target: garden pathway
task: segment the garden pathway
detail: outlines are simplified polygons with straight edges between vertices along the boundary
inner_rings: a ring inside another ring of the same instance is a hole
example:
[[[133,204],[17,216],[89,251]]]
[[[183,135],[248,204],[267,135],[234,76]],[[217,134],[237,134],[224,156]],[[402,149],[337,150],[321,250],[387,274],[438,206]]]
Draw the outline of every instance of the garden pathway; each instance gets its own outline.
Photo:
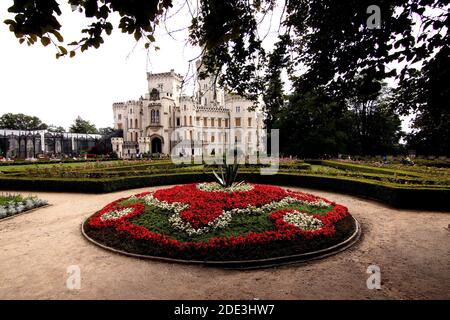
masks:
[[[362,223],[363,237],[358,244],[344,252],[326,259],[308,263],[254,271],[235,271],[136,259],[108,252],[88,242],[80,233],[80,225],[82,221],[104,205],[118,198],[151,189],[146,188],[99,195],[37,192],[38,196],[49,201],[52,206],[0,222],[0,299],[256,299],[450,299],[450,232],[444,228],[450,224],[450,213],[424,212],[392,209],[379,203],[341,194],[305,189],[298,190],[314,193],[347,206],[351,213]],[[380,290],[368,290],[366,284],[368,266],[374,264],[380,266],[382,283]],[[81,270],[81,290],[70,290],[66,288],[67,268],[71,265],[78,265]]]

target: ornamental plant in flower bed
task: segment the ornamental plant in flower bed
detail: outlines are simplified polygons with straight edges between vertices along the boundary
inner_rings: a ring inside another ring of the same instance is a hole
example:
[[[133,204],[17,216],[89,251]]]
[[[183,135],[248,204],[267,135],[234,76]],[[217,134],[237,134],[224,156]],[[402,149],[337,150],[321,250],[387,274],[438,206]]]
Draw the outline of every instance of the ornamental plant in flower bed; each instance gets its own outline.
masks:
[[[45,200],[39,199],[34,196],[30,196],[24,197],[20,195],[4,194],[0,194],[0,219],[15,215],[35,208],[43,206],[49,203]]]
[[[247,260],[276,257],[304,253],[327,248],[348,238],[354,233],[356,226],[346,207],[313,195],[284,189],[280,187],[246,183],[235,184],[225,188],[216,183],[198,183],[166,188],[151,192],[146,192],[117,200],[107,205],[88,219],[83,226],[84,231],[88,237],[103,245],[131,253],[190,260],[215,261]]]

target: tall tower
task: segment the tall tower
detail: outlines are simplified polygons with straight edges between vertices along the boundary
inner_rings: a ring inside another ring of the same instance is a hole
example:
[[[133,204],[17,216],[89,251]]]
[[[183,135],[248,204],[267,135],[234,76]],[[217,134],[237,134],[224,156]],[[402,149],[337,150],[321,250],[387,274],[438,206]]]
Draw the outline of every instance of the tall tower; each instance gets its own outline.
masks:
[[[196,86],[197,84],[196,95],[196,101],[199,105],[204,106],[224,106],[224,90],[216,84],[215,80],[215,75],[209,75],[204,79],[199,79],[199,73],[205,70],[205,69],[200,58],[196,62],[197,77]]]

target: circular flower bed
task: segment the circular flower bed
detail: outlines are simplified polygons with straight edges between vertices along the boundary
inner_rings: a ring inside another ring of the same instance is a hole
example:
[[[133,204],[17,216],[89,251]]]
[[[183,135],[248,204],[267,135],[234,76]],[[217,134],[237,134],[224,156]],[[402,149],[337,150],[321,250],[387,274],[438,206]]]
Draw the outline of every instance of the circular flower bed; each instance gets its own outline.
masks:
[[[348,212],[346,207],[310,194],[292,191],[273,186],[245,183],[241,183],[228,188],[223,188],[215,183],[200,183],[172,187],[119,199],[109,204],[85,221],[83,231],[88,238],[101,245],[124,252],[155,257],[202,261],[246,261],[296,255],[326,250],[331,247],[336,247],[355,235],[357,224]]]

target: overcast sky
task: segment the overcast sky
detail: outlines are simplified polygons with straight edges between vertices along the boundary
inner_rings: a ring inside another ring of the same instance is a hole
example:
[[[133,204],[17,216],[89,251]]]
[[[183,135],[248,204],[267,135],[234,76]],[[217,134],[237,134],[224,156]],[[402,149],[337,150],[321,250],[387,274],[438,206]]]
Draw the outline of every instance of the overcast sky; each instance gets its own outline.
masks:
[[[8,112],[29,114],[37,116],[47,124],[61,125],[67,129],[78,115],[93,122],[99,127],[112,126],[113,117],[112,108],[113,102],[137,99],[146,92],[146,71],[162,72],[174,69],[183,75],[188,69],[188,60],[196,57],[200,51],[196,48],[186,47],[184,41],[187,31],[173,34],[179,41],[175,41],[164,31],[159,32],[156,43],[161,49],[156,52],[152,50],[147,64],[147,52],[142,41],[136,47],[136,42],[132,36],[123,34],[117,29],[99,49],[90,49],[72,58],[55,58],[56,49],[50,45],[45,48],[39,44],[29,47],[25,44],[20,45],[3,21],[11,16],[6,9],[12,4],[12,0],[0,0],[0,41],[1,45],[0,56],[0,115]],[[79,39],[80,31],[87,23],[88,19],[83,19],[81,14],[76,12],[72,13],[67,3],[61,3],[63,14],[59,19],[62,25],[62,34],[68,42]],[[171,18],[167,29],[173,30],[187,26],[190,20],[178,16],[176,20]]]
[[[161,28],[156,34],[156,45],[160,47],[159,51],[150,50],[149,56],[142,41],[137,44],[132,36],[123,34],[117,28],[99,49],[93,49],[77,54],[74,58],[64,57],[59,59],[55,58],[56,48],[50,45],[45,48],[39,44],[29,47],[25,44],[20,45],[3,20],[13,17],[6,9],[13,4],[13,0],[0,0],[0,41],[1,45],[0,56],[0,115],[7,112],[28,114],[38,116],[43,122],[68,128],[77,116],[92,122],[98,127],[112,126],[113,116],[111,103],[136,99],[147,92],[146,71],[163,72],[172,69],[184,75],[189,71],[188,61],[198,56],[200,52],[199,48],[194,48],[186,43],[187,29],[168,36],[166,28]],[[80,30],[90,22],[78,12],[72,12],[67,2],[60,1],[63,14],[58,18],[62,26],[61,32],[67,43],[82,38]],[[176,2],[169,14],[177,13],[166,22],[167,30],[180,30],[190,25],[190,16],[186,7],[182,7]],[[277,9],[271,24],[269,18],[264,21],[260,36],[266,35],[264,45],[266,49],[270,49],[275,41],[278,26],[274,21],[278,22],[281,9]],[[112,22],[116,28],[119,19],[117,15]],[[407,130],[407,122],[402,126]]]

